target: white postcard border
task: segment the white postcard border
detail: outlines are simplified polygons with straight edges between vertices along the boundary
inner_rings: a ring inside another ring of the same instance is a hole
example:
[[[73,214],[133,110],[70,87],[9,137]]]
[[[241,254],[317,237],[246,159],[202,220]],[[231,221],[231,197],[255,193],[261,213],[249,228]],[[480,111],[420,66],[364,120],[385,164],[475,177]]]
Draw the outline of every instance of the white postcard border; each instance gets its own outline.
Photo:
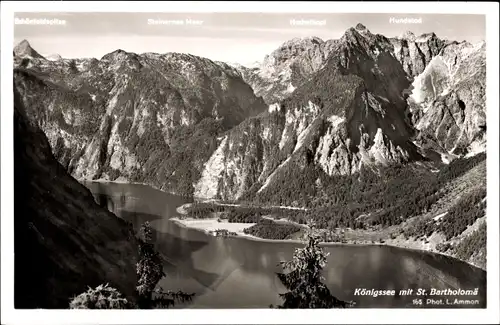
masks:
[[[88,323],[111,324],[115,323],[130,324],[203,323],[207,324],[240,323],[245,324],[266,323],[270,324],[293,323],[383,323],[388,324],[459,323],[497,323],[499,319],[499,219],[499,149],[498,50],[498,3],[460,2],[362,2],[295,2],[291,3],[279,2],[121,2],[99,2],[30,1],[26,2],[1,2],[2,39],[1,68],[1,175],[1,294],[1,310],[2,324],[75,324]],[[487,155],[487,167],[488,173],[487,192],[490,199],[487,206],[488,223],[487,242],[487,308],[475,310],[368,309],[324,310],[278,310],[268,309],[254,310],[250,309],[214,310],[119,310],[99,311],[65,310],[14,310],[13,305],[14,281],[13,226],[13,125],[12,120],[13,90],[12,52],[13,36],[13,12],[78,12],[92,12],[244,12],[357,13],[415,13],[486,14],[487,80],[487,116],[489,125],[487,133],[487,144],[490,149]]]

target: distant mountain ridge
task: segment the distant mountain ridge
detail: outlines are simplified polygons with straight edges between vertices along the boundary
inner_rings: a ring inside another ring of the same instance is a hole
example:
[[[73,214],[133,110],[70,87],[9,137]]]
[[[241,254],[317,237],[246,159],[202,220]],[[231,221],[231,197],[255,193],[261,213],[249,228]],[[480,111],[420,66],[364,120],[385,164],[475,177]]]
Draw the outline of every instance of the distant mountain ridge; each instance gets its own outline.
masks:
[[[194,178],[210,155],[220,134],[245,120],[266,110],[265,104],[240,77],[238,72],[228,65],[187,54],[169,53],[162,55],[151,53],[139,55],[118,50],[103,56],[101,60],[88,59],[49,61],[42,58],[33,58],[26,62],[15,62],[15,83],[32,115],[47,135],[57,158],[77,178],[102,178],[115,179],[117,175],[130,180],[154,183],[158,187],[181,194],[192,195],[192,188],[189,179]]]
[[[324,66],[331,52],[336,41],[332,40],[326,42],[317,37],[306,37],[304,38],[295,38],[284,43],[277,49],[265,57],[263,61],[256,66],[248,68],[241,66],[238,67],[245,81],[251,85],[257,96],[262,96],[269,105],[283,99],[292,92],[301,83],[307,79]]]
[[[457,157],[484,151],[485,142],[484,54],[485,48],[440,39],[433,33],[416,36],[409,32],[395,39],[372,33],[362,23],[348,29],[340,39],[324,41],[316,37],[298,38],[286,42],[266,57],[259,66],[250,68],[178,53],[156,54],[152,53],[136,54],[118,50],[97,59],[85,59],[49,61],[42,58],[33,58],[23,65],[16,61],[16,83],[25,100],[29,101],[58,158],[78,178],[102,178],[144,182],[178,194],[227,199],[254,198],[265,190],[271,191],[283,170],[303,170],[305,165],[320,169],[329,176],[353,174],[364,166],[372,168],[417,162],[441,164]],[[439,76],[441,91],[437,94],[435,76]],[[37,103],[43,103],[51,109],[37,108]]]

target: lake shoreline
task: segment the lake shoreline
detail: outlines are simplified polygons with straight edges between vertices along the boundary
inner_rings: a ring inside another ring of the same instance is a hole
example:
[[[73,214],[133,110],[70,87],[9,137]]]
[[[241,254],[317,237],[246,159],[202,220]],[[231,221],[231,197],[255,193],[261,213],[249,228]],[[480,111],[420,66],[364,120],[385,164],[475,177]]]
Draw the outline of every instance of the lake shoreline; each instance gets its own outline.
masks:
[[[94,179],[90,180],[88,179],[80,178],[76,180],[80,183],[90,182],[91,183],[115,184],[128,185],[126,184],[134,185],[138,185],[150,187],[154,189],[167,194],[174,195],[181,197],[185,197],[181,195],[177,193],[173,192],[169,192],[162,189],[151,184],[139,182],[132,182],[125,179],[126,180],[121,180],[117,179],[113,181],[100,178],[98,179]]]
[[[180,217],[176,217],[169,219],[182,227],[199,231],[209,235],[211,229],[207,228],[199,227],[198,220],[216,221],[218,218],[210,218],[198,219],[186,217],[178,218]],[[242,236],[238,234],[232,237],[239,237],[252,240],[271,243],[279,242],[294,243],[299,244],[305,242],[301,240],[287,239],[268,239],[250,235],[246,235]],[[354,243],[324,242],[319,243],[323,246],[340,246],[338,245],[347,246],[389,246],[382,243]],[[183,216],[187,215],[187,210],[193,203],[186,203],[176,208],[177,213]],[[220,229],[225,229],[229,231],[233,231],[229,227],[225,228],[223,227],[232,224],[228,222],[219,222],[218,224]],[[248,229],[256,223],[246,223]]]
[[[449,257],[485,271],[487,271],[486,266],[477,265],[465,260],[460,259],[450,254],[431,248],[422,247],[422,242],[417,240],[388,239],[386,242],[372,242],[368,240],[364,241],[365,242],[348,240],[347,242],[322,242],[320,246],[381,246],[392,247],[414,251],[437,254]],[[214,236],[211,232],[214,220],[210,226],[203,227],[195,224],[197,219],[189,218],[183,218],[175,217],[170,219],[173,222],[182,227],[199,231],[211,236]],[[236,234],[228,237],[233,237],[242,238],[248,240],[271,243],[291,243],[300,244],[305,242],[301,240],[291,239],[266,239],[243,233],[243,229],[237,229]],[[146,183],[123,181],[119,180],[111,181],[103,179],[94,180],[82,179],[77,179],[80,183],[85,182],[89,182],[119,184],[129,184],[147,186],[167,194],[178,195],[178,194],[165,191]],[[197,198],[192,199],[196,202],[190,203],[186,203],[176,208],[176,212],[181,216],[187,214],[186,208],[197,202],[214,202],[213,200]],[[217,222],[217,228],[232,231],[231,223],[227,222]],[[247,228],[255,224],[253,223],[247,223]],[[224,205],[238,206],[235,204],[227,204],[222,203]],[[214,201],[218,204],[221,202]]]
[[[218,229],[223,229],[235,233],[228,237],[242,238],[255,241],[271,243],[286,243],[303,244],[304,240],[290,239],[268,239],[254,236],[243,233],[243,229],[253,226],[256,223],[245,223],[246,227],[241,227],[242,223],[238,223],[238,231],[232,231],[236,228],[233,223],[225,222],[219,222],[217,218],[211,218],[199,219],[183,217],[175,217],[170,219],[173,222],[182,227],[199,231],[209,235],[213,236],[213,230]],[[441,252],[431,248],[415,247],[422,242],[416,241],[391,239],[390,242],[369,242],[368,240],[364,242],[354,242],[349,240],[346,242],[321,242],[320,246],[357,246],[361,247],[366,246],[381,246],[392,247],[433,254],[437,254],[451,258],[465,263],[476,268],[486,271],[486,268],[474,264],[457,258],[453,255]],[[187,216],[187,209],[194,203],[186,203],[176,208],[177,213],[181,216]],[[294,224],[294,222],[289,223]]]

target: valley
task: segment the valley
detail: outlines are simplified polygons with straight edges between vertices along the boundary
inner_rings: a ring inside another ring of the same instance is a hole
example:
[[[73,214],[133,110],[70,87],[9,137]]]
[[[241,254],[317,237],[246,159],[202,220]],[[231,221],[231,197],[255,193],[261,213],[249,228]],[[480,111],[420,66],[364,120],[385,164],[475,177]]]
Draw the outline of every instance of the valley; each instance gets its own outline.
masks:
[[[303,242],[311,222],[326,248],[342,257],[336,266],[351,267],[348,251],[362,256],[351,262],[379,272],[395,272],[403,288],[405,272],[416,273],[417,266],[438,274],[446,273],[447,281],[477,285],[486,270],[486,148],[485,41],[477,44],[442,39],[432,32],[417,36],[410,32],[394,38],[374,33],[359,23],[345,31],[338,39],[323,40],[317,37],[292,38],[251,66],[225,63],[186,53],[133,53],[118,49],[99,58],[45,58],[25,40],[13,50],[16,140],[16,197],[24,198],[26,191],[34,195],[15,204],[24,210],[22,218],[16,215],[16,248],[24,237],[40,251],[22,251],[23,257],[16,262],[26,271],[41,263],[48,263],[44,274],[59,274],[67,287],[41,307],[64,307],[66,297],[82,291],[82,283],[96,284],[109,280],[132,299],[136,243],[130,232],[144,221],[152,223],[160,252],[168,259],[169,271],[190,273],[180,282],[203,296],[193,304],[202,308],[211,304],[210,296],[217,296],[220,306],[261,306],[262,302],[277,303],[268,296],[280,290],[269,289],[275,269],[270,266]],[[255,292],[234,302],[227,298],[227,282],[244,287],[240,273],[265,281],[259,285],[267,297]],[[53,277],[34,293],[27,293],[21,302],[28,307],[38,307]],[[347,298],[352,294],[340,285],[338,270],[329,269],[329,283]],[[358,271],[352,276],[340,272],[349,289],[364,275]],[[469,281],[444,264],[455,263],[463,272],[478,275]],[[415,277],[414,283],[434,284],[435,279]],[[403,302],[387,300],[381,305],[398,306]],[[28,291],[31,281],[19,288]],[[41,256],[30,262],[36,252]],[[23,174],[34,175],[29,181]],[[81,259],[71,257],[74,251]]]
[[[427,211],[419,211],[417,215],[386,226],[381,226],[376,222],[367,222],[356,225],[352,222],[331,224],[341,213],[338,206],[327,206],[323,205],[319,208],[297,208],[252,206],[247,203],[238,205],[215,202],[202,202],[181,207],[178,212],[182,215],[180,222],[185,226],[206,231],[210,233],[217,229],[225,229],[239,236],[259,237],[268,240],[301,240],[305,231],[300,228],[307,227],[308,220],[313,220],[317,226],[317,230],[324,242],[355,245],[388,245],[405,248],[410,248],[444,254],[467,262],[477,267],[486,269],[485,214],[485,197],[486,175],[485,156],[468,160],[468,166],[464,167],[458,160],[440,174],[445,175],[451,174],[459,176],[446,183],[439,190],[443,192]],[[470,219],[462,219],[458,216],[462,214],[474,204],[483,204],[479,209],[473,211]],[[269,221],[284,223],[292,227],[287,233]],[[245,232],[249,229],[267,220],[259,232]],[[463,202],[483,190],[485,194],[479,194],[477,202],[467,203]],[[472,240],[475,247],[469,247],[468,253],[462,252],[464,246],[469,245]],[[449,219],[445,218],[448,213],[452,213],[458,209],[458,214]],[[458,229],[455,234],[447,235],[447,229]],[[334,211],[331,218],[323,211],[326,209]],[[448,222],[443,229],[440,223],[444,219]],[[395,210],[389,207],[385,209]],[[402,190],[398,187],[396,191]]]

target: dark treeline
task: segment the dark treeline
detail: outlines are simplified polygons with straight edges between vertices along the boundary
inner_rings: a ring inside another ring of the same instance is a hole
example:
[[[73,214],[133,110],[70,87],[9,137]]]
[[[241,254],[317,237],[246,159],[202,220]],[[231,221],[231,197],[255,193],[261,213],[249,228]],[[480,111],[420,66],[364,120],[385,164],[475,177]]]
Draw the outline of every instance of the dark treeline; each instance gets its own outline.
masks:
[[[273,218],[278,218],[291,217],[294,219],[300,219],[295,217],[304,214],[299,210],[293,210],[277,208],[270,208],[247,205],[237,206],[232,206],[220,205],[216,203],[196,203],[186,210],[188,210],[188,217],[199,219],[207,218],[211,217],[213,213],[218,213],[218,218],[228,220],[228,222],[241,223],[256,223],[264,216],[269,216]]]
[[[284,218],[303,224],[307,220],[313,219],[320,228],[331,229],[348,227],[353,229],[396,225],[411,217],[427,212],[446,192],[446,184],[462,175],[485,160],[486,154],[480,154],[471,158],[458,159],[445,166],[438,172],[432,172],[426,167],[413,164],[383,168],[377,171],[364,169],[354,175],[344,176],[328,176],[321,170],[308,166],[299,172],[295,169],[283,168],[273,184],[259,194],[254,204],[265,206],[278,205],[307,207],[307,211],[252,206],[252,203],[244,203],[240,206],[221,206],[214,203],[201,203],[193,205],[189,210],[189,217],[205,218],[216,212],[220,212],[219,217],[232,222],[241,222],[256,223],[264,216],[270,216],[274,218]],[[429,236],[433,231],[440,230],[449,238],[461,233],[465,228],[480,216],[482,209],[476,201],[483,199],[486,193],[481,192],[464,199],[443,219],[441,228],[427,220],[422,220],[405,231],[405,235],[413,237]]]
[[[477,188],[467,195],[463,196],[440,220],[426,219],[421,219],[409,228],[405,229],[404,234],[407,238],[412,237],[421,238],[425,236],[430,236],[433,232],[438,231],[443,234],[447,240],[448,240],[459,235],[477,220],[485,215],[486,201],[482,201],[486,196],[486,188]]]
[[[144,164],[144,173],[138,173],[132,177],[132,181],[144,182],[156,184],[169,184],[166,189],[174,189],[177,194],[188,197],[192,197],[194,189],[192,185],[201,175],[197,167],[203,162],[208,160],[211,154],[217,147],[217,136],[221,131],[221,122],[211,118],[205,118],[195,125],[187,126],[179,126],[173,133],[168,146],[165,141],[165,136],[161,130],[154,124],[144,126],[150,131],[144,133],[143,137],[138,137],[137,134],[133,134],[129,143],[129,148],[135,152],[138,158],[139,163]]]
[[[226,219],[230,222],[242,222],[253,223],[258,221],[264,215],[269,212],[262,208],[256,207],[242,207],[219,205],[215,203],[198,203],[191,206],[188,210],[188,216],[192,218],[201,219],[211,217],[213,213],[217,213],[219,218]]]
[[[366,169],[352,175],[344,176],[330,176],[310,165],[301,170],[284,167],[280,172],[273,186],[267,188],[258,195],[257,201],[263,204],[302,206],[310,209],[305,213],[295,214],[288,217],[293,220],[314,218],[319,227],[326,228],[339,227],[364,228],[377,225],[386,226],[396,225],[410,217],[424,213],[446,193],[445,185],[485,160],[486,154],[480,154],[471,158],[465,158],[457,159],[437,173],[430,172],[428,168],[413,164],[388,167],[377,171]],[[306,184],[316,184],[311,186]]]
[[[266,239],[280,240],[287,239],[291,235],[299,231],[301,228],[295,225],[286,223],[277,223],[271,220],[267,219],[261,219],[258,223],[248,228],[244,229],[244,233],[247,234]]]
[[[454,246],[454,251],[457,257],[464,260],[468,260],[470,258],[475,254],[479,253],[482,250],[486,248],[486,240],[487,234],[486,223],[482,223],[479,228],[466,238],[462,241],[455,247]]]
[[[445,235],[447,240],[448,240],[460,234],[477,220],[485,215],[486,203],[484,199],[486,196],[486,188],[480,188],[475,190],[470,194],[461,198],[456,205],[452,207],[442,219],[438,229]]]
[[[311,168],[307,171],[303,171],[298,175],[289,174],[292,170],[286,170],[272,191],[266,192],[259,196],[259,201],[270,204],[275,203],[282,205],[297,205],[304,206],[310,209],[303,218],[313,218],[321,228],[332,227],[346,227],[357,228],[376,225],[390,226],[399,223],[410,216],[418,214],[429,209],[441,196],[439,183],[435,175],[423,168],[416,166],[399,166],[383,169],[378,173],[366,169],[353,175],[331,177],[322,172]],[[308,186],[304,184],[317,184],[314,186]]]
[[[452,161],[449,165],[445,165],[440,171],[438,177],[440,181],[445,183],[464,174],[471,169],[478,165],[482,162],[486,160],[486,153],[482,152],[470,158],[466,158],[456,159]]]

